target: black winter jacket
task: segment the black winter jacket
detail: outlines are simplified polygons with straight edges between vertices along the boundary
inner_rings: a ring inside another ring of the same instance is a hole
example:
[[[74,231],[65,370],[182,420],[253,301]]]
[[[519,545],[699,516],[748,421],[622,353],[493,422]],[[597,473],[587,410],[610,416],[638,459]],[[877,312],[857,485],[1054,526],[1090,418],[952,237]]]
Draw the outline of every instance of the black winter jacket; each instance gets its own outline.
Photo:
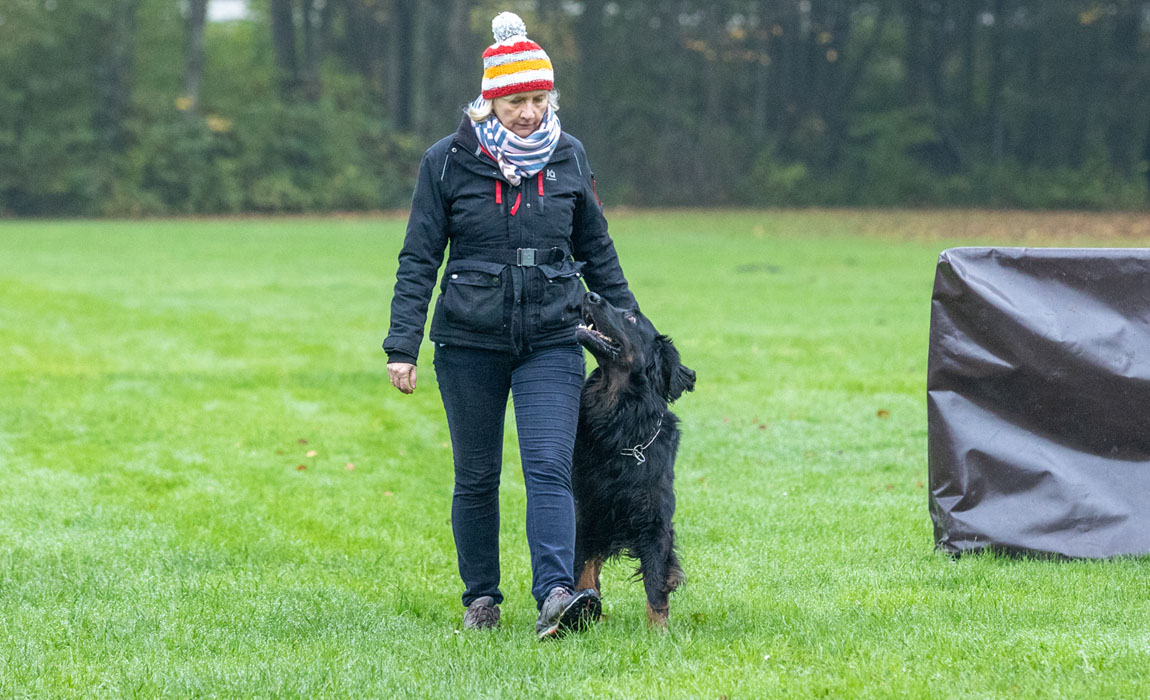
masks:
[[[451,246],[429,334],[433,342],[521,353],[539,348],[572,343],[584,289],[581,278],[585,278],[588,287],[618,307],[638,307],[623,275],[594,189],[593,178],[582,143],[564,132],[549,162],[539,174],[513,187],[503,178],[495,161],[480,148],[469,119],[464,118],[457,133],[434,144],[422,158],[392,300],[389,333],[383,344],[390,362],[415,362],[423,334],[429,301],[447,245]],[[532,252],[516,253],[516,249],[535,249],[535,265],[530,265]]]

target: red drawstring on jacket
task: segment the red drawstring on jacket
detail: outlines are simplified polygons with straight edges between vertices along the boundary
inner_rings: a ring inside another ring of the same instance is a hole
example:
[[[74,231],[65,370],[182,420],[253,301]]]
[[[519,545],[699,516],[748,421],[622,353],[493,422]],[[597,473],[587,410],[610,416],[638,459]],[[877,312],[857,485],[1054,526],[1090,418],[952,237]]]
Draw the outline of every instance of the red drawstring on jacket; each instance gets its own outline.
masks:
[[[495,182],[495,200],[498,205],[502,205],[503,200],[502,193],[502,183],[498,178]],[[510,210],[512,216],[516,215],[521,203],[522,197],[522,192],[517,192],[515,201]],[[541,198],[544,194],[543,189],[542,176],[541,174],[538,183],[538,189],[539,195]]]
[[[541,171],[538,175],[538,193],[539,197],[544,197],[543,175]]]

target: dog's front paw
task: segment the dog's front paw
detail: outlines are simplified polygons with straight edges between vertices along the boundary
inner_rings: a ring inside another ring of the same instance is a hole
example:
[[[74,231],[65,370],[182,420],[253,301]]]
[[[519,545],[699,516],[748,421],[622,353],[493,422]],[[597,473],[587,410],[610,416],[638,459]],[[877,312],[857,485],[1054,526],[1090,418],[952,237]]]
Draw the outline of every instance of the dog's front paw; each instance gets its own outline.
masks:
[[[647,608],[648,627],[662,632],[666,632],[669,613],[669,608],[665,608],[660,611],[653,608],[649,602]]]

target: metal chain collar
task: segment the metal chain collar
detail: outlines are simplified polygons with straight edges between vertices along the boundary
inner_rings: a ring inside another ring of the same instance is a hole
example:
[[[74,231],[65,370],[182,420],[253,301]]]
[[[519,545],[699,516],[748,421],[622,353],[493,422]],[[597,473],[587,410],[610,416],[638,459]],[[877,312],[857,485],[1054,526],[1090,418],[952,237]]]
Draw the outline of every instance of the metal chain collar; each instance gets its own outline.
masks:
[[[644,444],[621,450],[621,455],[634,457],[639,465],[646,461],[644,451],[650,447],[661,432],[662,417],[660,417],[655,434]]]

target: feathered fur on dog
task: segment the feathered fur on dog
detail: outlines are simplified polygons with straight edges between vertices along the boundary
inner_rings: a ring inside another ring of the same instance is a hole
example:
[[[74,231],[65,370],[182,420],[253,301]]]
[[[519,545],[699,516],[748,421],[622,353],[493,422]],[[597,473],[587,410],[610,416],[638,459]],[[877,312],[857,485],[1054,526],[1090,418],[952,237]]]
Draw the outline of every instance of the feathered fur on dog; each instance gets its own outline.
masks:
[[[600,572],[604,561],[621,553],[640,559],[638,572],[646,589],[648,620],[653,625],[665,626],[669,611],[668,595],[685,579],[676,555],[672,519],[674,512],[673,467],[680,436],[678,420],[668,405],[695,386],[695,373],[681,364],[678,352],[668,337],[659,333],[641,312],[616,308],[592,292],[583,301],[583,323],[577,331],[578,340],[596,357],[599,366],[589,376],[583,388],[572,475],[576,509],[575,571],[578,588],[600,589]]]

